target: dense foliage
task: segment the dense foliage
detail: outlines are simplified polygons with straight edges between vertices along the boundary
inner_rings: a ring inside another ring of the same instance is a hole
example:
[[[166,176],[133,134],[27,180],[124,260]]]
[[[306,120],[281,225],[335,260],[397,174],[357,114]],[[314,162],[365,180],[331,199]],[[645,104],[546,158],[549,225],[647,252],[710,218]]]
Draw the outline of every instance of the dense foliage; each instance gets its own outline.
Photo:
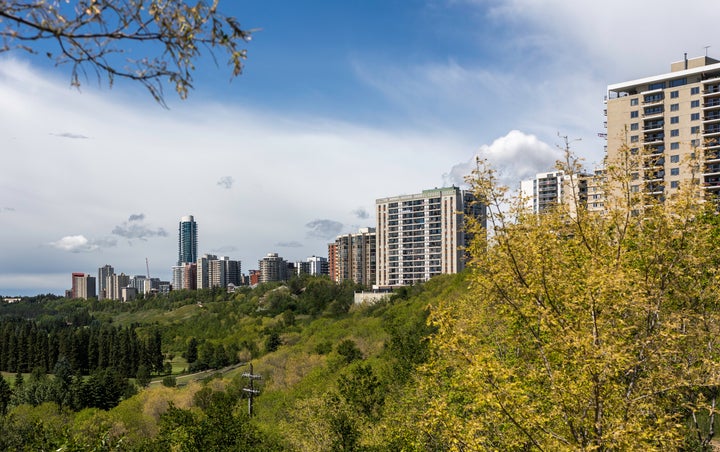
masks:
[[[494,234],[476,233],[471,268],[459,275],[437,277],[424,284],[403,288],[390,298],[369,306],[352,305],[353,284],[338,285],[326,278],[297,278],[286,284],[268,284],[230,294],[219,290],[174,293],[127,303],[41,299],[0,306],[0,331],[9,330],[6,340],[25,347],[11,358],[16,367],[0,383],[0,449],[240,450],[353,451],[586,450],[712,450],[717,429],[720,358],[715,341],[720,334],[720,258],[711,251],[720,237],[720,218],[692,184],[662,205],[623,190],[608,198],[608,213],[599,216],[577,205],[558,208],[541,216],[529,216],[487,170],[474,178],[475,192],[491,206]],[[35,357],[31,345],[56,336],[106,339],[116,354],[123,334],[148,351],[140,354],[134,387],[119,366],[91,367],[101,359],[91,347],[73,355],[65,345],[53,366],[28,364],[31,374],[17,373],[18,356]],[[248,412],[248,360],[257,374],[252,417]],[[608,168],[607,179],[623,179],[623,168]]]

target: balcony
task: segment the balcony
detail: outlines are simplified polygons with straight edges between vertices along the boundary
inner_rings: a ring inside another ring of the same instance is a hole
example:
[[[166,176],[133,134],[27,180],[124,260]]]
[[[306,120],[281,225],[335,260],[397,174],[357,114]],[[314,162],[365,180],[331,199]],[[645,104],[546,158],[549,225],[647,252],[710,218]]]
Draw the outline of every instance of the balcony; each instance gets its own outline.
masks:
[[[706,99],[704,103],[703,104],[703,108],[709,108],[720,107],[720,97],[718,97],[714,98]]]
[[[651,121],[646,121],[644,125],[643,130],[647,132],[648,131],[654,130],[661,129],[664,127],[664,120],[649,120]]]
[[[714,176],[708,176],[704,177],[704,183],[703,185],[706,189],[711,190],[719,190],[720,188],[720,176],[712,175]]]
[[[703,132],[704,135],[716,134],[720,133],[720,124],[712,124],[707,126],[706,126]]]
[[[705,176],[706,175],[720,175],[720,163],[712,163],[714,164],[707,165],[704,171]]]
[[[705,160],[706,162],[710,162],[718,160],[720,160],[720,150],[718,149],[715,149],[711,150],[707,150],[705,153]]]
[[[662,92],[657,92],[659,93],[650,94],[646,94],[643,98],[643,105],[646,105],[659,103],[663,101],[664,97]]]
[[[703,118],[704,122],[720,120],[720,110],[716,110],[712,111],[706,112]]]
[[[659,170],[661,171],[649,171],[645,173],[645,180],[649,182],[658,181],[664,179],[665,174],[664,170]]]
[[[664,140],[664,135],[663,133],[657,134],[659,133],[653,133],[645,135],[644,140],[645,144],[658,143],[662,143]]]
[[[664,110],[663,106],[656,106],[654,107],[648,107],[644,108],[643,113],[643,117],[645,118],[649,118],[659,116],[663,114]]]

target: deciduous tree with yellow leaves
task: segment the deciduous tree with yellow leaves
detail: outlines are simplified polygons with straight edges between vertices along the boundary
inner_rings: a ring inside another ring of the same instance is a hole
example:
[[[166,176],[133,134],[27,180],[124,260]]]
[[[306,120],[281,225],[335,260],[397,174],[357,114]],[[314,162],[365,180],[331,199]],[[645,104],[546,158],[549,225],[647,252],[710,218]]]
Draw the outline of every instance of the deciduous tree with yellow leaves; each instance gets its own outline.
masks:
[[[571,209],[561,205],[543,215],[526,214],[522,200],[515,199],[506,188],[497,186],[494,170],[481,163],[470,181],[478,197],[486,201],[490,211],[490,234],[476,234],[470,287],[465,298],[438,305],[430,317],[438,329],[431,342],[432,355],[419,380],[424,407],[411,413],[419,427],[411,443],[421,450],[424,444],[444,444],[448,450],[704,450],[712,447],[720,373],[720,279],[718,274],[720,226],[714,203],[706,201],[699,185],[691,183],[661,204],[630,191],[628,181],[641,165],[643,155],[626,154],[624,162],[609,162],[604,177],[604,191],[608,196],[605,213],[588,212],[579,199],[576,186],[564,194],[575,204]],[[571,154],[561,168],[569,175],[575,174],[578,166]]]

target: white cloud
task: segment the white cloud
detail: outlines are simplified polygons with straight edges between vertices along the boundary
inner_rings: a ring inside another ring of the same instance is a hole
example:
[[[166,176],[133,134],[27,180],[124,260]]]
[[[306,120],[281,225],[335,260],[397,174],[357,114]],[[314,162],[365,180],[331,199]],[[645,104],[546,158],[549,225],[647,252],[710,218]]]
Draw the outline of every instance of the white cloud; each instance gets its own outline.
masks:
[[[100,246],[94,244],[83,235],[75,235],[73,236],[66,236],[54,242],[51,242],[50,245],[58,249],[75,253],[80,252],[89,252],[97,250]]]
[[[488,161],[498,173],[499,182],[509,187],[514,188],[519,185],[520,180],[526,179],[540,172],[550,171],[554,169],[556,161],[564,157],[559,149],[541,141],[535,135],[529,135],[517,130],[513,130],[506,135],[495,140],[490,144],[482,145],[476,154],[466,161],[454,165],[449,172],[444,175],[445,185],[465,185],[464,179],[476,168],[476,158]]]

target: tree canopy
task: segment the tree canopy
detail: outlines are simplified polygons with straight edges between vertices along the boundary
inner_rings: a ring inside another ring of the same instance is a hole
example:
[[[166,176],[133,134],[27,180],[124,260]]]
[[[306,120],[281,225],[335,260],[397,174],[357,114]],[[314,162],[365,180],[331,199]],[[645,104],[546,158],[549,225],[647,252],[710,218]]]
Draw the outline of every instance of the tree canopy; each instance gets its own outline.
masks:
[[[420,382],[423,409],[414,420],[422,427],[419,444],[446,444],[449,450],[708,450],[713,436],[720,374],[720,353],[716,343],[720,333],[720,286],[716,248],[720,229],[713,203],[703,201],[702,189],[691,183],[661,204],[643,196],[620,193],[623,181],[615,176],[632,176],[642,156],[629,156],[629,167],[609,165],[604,192],[615,200],[603,215],[588,212],[576,198],[574,209],[558,205],[555,211],[537,216],[523,212],[522,201],[511,199],[507,190],[496,185],[493,170],[480,168],[472,181],[479,199],[487,200],[493,211],[494,233],[487,240],[481,233],[473,249],[472,282],[466,295],[434,310],[430,319],[439,330],[431,341],[431,356]],[[572,175],[575,166],[569,163],[560,167]]]
[[[80,86],[81,76],[96,75],[99,80],[105,78],[111,86],[117,77],[142,83],[157,101],[164,105],[163,83],[170,82],[181,98],[185,98],[192,87],[195,63],[205,50],[212,55],[217,51],[227,55],[232,76],[238,76],[242,71],[247,50],[242,47],[251,37],[250,31],[242,28],[235,18],[225,16],[218,11],[218,0],[189,2],[181,0],[80,0],[71,2],[54,0],[0,0],[0,52],[23,50],[36,54],[41,52],[58,64],[71,64],[71,85]]]

